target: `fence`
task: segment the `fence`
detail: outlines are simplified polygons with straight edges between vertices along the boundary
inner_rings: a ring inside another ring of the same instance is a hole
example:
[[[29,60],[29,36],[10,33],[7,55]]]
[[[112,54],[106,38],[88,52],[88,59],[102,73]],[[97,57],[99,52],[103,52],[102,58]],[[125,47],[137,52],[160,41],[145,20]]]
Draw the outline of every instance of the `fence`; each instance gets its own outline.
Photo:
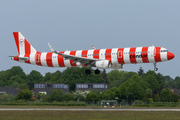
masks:
[[[54,106],[108,106],[104,104],[102,105],[100,104],[102,104],[101,101],[91,102],[79,102],[75,101],[63,102],[48,102],[32,101],[25,102],[23,101],[0,101],[0,105],[29,105],[40,106],[47,105],[52,106],[50,105]],[[122,102],[117,102],[116,106],[118,107],[119,106],[124,106],[141,107],[180,107],[180,102],[153,102],[149,103],[139,102],[132,103]],[[116,104],[109,104],[109,106],[113,106]]]

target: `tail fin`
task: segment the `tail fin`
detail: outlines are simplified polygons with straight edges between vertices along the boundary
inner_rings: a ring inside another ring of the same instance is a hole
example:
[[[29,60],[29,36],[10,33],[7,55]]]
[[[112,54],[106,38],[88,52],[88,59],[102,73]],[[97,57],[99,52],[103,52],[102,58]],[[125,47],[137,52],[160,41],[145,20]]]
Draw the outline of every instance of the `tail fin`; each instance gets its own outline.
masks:
[[[36,53],[36,50],[34,48],[25,38],[20,32],[13,32],[13,33],[15,40],[18,52],[20,56],[29,55],[32,53]]]

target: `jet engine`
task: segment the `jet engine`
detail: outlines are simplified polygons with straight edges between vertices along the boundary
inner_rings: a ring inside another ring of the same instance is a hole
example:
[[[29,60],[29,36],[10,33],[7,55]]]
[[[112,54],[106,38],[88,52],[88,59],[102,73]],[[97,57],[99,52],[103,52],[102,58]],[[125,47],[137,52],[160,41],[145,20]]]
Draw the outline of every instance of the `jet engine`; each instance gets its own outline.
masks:
[[[100,69],[106,69],[110,68],[111,65],[109,60],[103,60],[99,61],[96,61],[95,66]]]

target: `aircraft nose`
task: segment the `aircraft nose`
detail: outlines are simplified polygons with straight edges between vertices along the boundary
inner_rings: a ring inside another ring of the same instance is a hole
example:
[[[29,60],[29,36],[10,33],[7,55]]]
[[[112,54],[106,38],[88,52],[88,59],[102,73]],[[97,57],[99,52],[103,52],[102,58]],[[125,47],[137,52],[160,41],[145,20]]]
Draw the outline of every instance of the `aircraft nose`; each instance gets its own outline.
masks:
[[[169,52],[167,52],[167,56],[168,60],[170,60],[174,58],[175,56],[173,53]]]

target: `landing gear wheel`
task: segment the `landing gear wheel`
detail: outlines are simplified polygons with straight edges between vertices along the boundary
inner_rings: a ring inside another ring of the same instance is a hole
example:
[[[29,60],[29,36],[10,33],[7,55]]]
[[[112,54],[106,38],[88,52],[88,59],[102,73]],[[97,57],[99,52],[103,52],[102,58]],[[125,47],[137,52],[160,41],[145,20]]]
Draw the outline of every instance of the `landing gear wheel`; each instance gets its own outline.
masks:
[[[99,74],[100,72],[97,68],[94,72],[95,74]]]
[[[155,67],[154,70],[155,71],[157,71],[159,69]]]
[[[85,72],[87,74],[91,74],[91,71],[88,69],[86,69]]]

